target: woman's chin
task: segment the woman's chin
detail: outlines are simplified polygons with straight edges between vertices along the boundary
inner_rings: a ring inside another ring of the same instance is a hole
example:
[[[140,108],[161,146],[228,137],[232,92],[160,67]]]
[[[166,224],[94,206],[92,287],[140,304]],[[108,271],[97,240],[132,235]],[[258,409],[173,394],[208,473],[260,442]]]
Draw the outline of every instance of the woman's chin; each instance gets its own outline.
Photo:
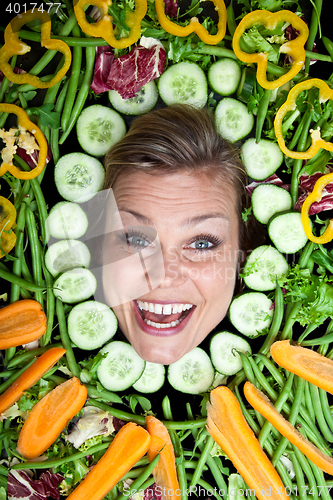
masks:
[[[147,345],[142,349],[137,347],[133,345],[134,348],[141,358],[148,362],[166,365],[169,365],[179,360],[186,352],[181,351],[178,349],[173,349],[169,350],[165,349],[147,349]]]

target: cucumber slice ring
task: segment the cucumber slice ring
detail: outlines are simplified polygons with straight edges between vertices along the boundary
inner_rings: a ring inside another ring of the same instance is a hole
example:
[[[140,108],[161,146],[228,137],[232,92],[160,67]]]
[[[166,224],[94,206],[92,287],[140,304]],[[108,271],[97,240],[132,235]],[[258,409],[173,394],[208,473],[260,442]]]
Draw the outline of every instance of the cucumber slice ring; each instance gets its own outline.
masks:
[[[60,275],[54,283],[53,287],[54,295],[63,302],[68,303],[76,303],[87,299],[95,293],[97,288],[97,281],[92,272],[86,269],[75,268]]]
[[[170,384],[173,388],[181,392],[189,394],[199,394],[208,390],[211,385],[212,385],[214,377],[214,369],[210,359],[206,352],[202,349],[197,347],[186,354],[176,362],[169,365],[168,370],[167,377]]]

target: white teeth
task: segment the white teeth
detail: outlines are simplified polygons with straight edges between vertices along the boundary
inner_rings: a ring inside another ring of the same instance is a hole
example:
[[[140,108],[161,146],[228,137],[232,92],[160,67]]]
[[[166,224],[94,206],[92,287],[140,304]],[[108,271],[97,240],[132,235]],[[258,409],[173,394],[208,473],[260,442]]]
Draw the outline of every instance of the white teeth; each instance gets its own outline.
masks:
[[[152,326],[156,328],[161,329],[173,327],[177,326],[181,321],[177,320],[170,323],[157,323],[146,319],[144,320],[147,325]]]
[[[193,305],[188,303],[178,304],[162,304],[146,302],[138,300],[137,301],[139,309],[155,313],[156,314],[162,314],[167,315],[179,313],[183,312],[183,311],[191,309]]]

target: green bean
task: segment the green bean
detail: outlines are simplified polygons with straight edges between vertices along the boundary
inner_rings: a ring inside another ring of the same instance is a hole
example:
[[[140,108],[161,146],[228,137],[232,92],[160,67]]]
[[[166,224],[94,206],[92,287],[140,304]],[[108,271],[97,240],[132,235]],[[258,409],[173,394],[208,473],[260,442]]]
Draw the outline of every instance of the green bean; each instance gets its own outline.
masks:
[[[159,460],[160,456],[158,453],[151,462],[137,478],[130,486],[130,491],[126,492],[126,496],[124,493],[118,497],[118,500],[124,500],[128,498],[128,494],[128,493],[132,493],[129,495],[131,498],[134,494],[135,489],[135,493],[149,477],[152,473]]]
[[[198,461],[191,480],[190,484],[190,488],[198,483],[198,481],[201,476],[203,469],[204,466],[207,460],[207,458],[213,446],[214,442],[213,438],[209,435],[207,438],[199,460]]]
[[[332,430],[333,432],[333,418],[328,401],[327,394],[327,392],[320,388],[319,389],[319,394],[320,402],[324,417],[330,430]]]
[[[190,463],[183,460],[181,462],[176,464],[177,473],[179,484],[181,494],[180,496],[180,500],[187,500],[187,494],[186,496],[187,487],[186,468],[185,463]]]
[[[106,46],[109,44],[102,38],[84,38],[71,36],[59,35],[55,35],[51,34],[51,39],[58,39],[63,41],[69,46],[93,47],[102,46]],[[22,39],[38,42],[40,42],[40,34],[35,32],[24,30],[19,30],[19,37]]]
[[[307,500],[308,497],[303,487],[305,483],[302,469],[294,453],[290,453],[289,457],[292,462],[295,473],[296,480],[298,492],[303,495],[301,497],[305,499],[303,500]],[[294,445],[292,445],[292,446],[294,450]]]
[[[307,38],[306,48],[308,51],[312,51],[315,40],[317,34],[322,7],[323,0],[315,0],[315,4],[313,7],[311,19],[310,23],[308,39]],[[305,72],[309,74],[310,62],[311,58],[309,54],[307,54],[305,64]]]
[[[284,386],[286,382],[286,379],[273,362],[266,356],[261,353],[256,353],[252,355],[259,359],[269,371],[273,377],[280,387]]]
[[[11,347],[7,349],[6,348],[5,354],[5,358],[4,362],[6,366],[10,360],[15,356],[16,351],[16,347]]]
[[[33,462],[29,461],[18,464],[11,466],[12,469],[20,470],[27,469],[50,469],[65,464],[63,463],[71,462],[84,457],[87,456],[87,450],[82,452],[78,452],[68,456],[59,459],[53,460],[49,460],[41,462]],[[93,455],[93,454],[98,452],[104,450],[109,447],[110,443],[109,441],[107,442],[101,443],[90,448],[89,449],[89,454]]]
[[[162,403],[162,407],[164,418],[168,420],[173,420],[173,418],[171,408],[170,399],[167,395],[163,398]]]
[[[297,377],[297,385],[294,399],[288,421],[294,426],[296,422],[297,417],[299,413],[301,402],[303,398],[304,390],[304,386],[305,380],[301,378]],[[288,438],[282,437],[280,441],[278,446],[275,451],[271,461],[272,461],[273,466],[277,466],[276,465],[288,444]]]
[[[255,138],[257,144],[260,141],[263,127],[266,117],[272,91],[269,89],[265,89],[262,97],[260,100],[258,108],[256,123]]]
[[[230,35],[233,36],[236,29],[236,24],[234,11],[233,6],[233,1],[231,0],[227,8],[227,22],[228,30]]]
[[[90,397],[92,397],[101,398],[107,401],[115,403],[122,403],[122,399],[116,394],[104,389],[105,390],[100,390],[93,386],[89,384],[85,384],[87,388],[89,398]],[[93,404],[93,401],[90,403]]]
[[[333,443],[333,435],[330,431],[324,417],[323,411],[320,400],[318,387],[312,384],[309,384],[310,394],[312,399],[316,420],[318,424],[320,430],[323,435],[328,442]]]
[[[221,497],[222,496],[225,500],[227,497],[227,485],[224,479],[220,468],[218,464],[219,457],[214,457],[210,455],[207,458],[207,464],[209,468],[220,491]],[[226,493],[222,494],[221,492],[223,491]]]
[[[331,500],[331,497],[328,491],[327,491],[325,479],[323,473],[323,471],[313,463],[309,461],[310,466],[312,469],[317,485],[317,491],[322,500]],[[311,490],[309,493],[311,494]]]
[[[61,117],[61,126],[64,133],[67,129],[77,90],[81,68],[82,56],[82,46],[75,46],[73,50],[73,57],[71,70],[71,74],[69,78],[69,85],[66,99],[64,104],[63,111]],[[80,29],[77,24],[73,27],[72,32],[74,36],[80,36]]]
[[[46,330],[44,334],[40,340],[41,345],[44,346],[48,344],[51,340],[54,322],[55,306],[55,297],[53,289],[53,278],[51,274],[46,267],[44,259],[43,258],[42,264],[45,280],[47,288],[46,297],[46,305],[47,325]]]
[[[32,188],[37,204],[40,221],[40,227],[42,238],[42,242],[44,246],[47,243],[46,226],[46,220],[48,215],[46,202],[39,182],[37,179],[42,175],[41,173],[38,177],[30,180]],[[23,168],[25,170],[30,170],[27,164],[19,156],[15,155],[15,158],[18,162]],[[45,171],[44,167],[43,173]]]
[[[59,159],[60,155],[59,148],[59,128],[52,128],[50,136],[50,146],[53,158],[53,159],[55,165]],[[67,79],[60,93],[55,105],[54,111],[61,114],[67,93],[69,82],[69,80]]]
[[[45,347],[42,347],[31,350],[28,350],[20,354],[19,354],[8,363],[7,368],[13,368],[18,366],[19,365],[24,364],[28,361],[32,360],[38,356],[39,356],[47,351],[52,348],[56,347],[60,347],[63,345],[60,343],[54,343],[56,344],[49,345]]]
[[[64,311],[63,304],[59,299],[56,299],[56,311],[58,319],[60,336],[63,346],[66,350],[66,357],[68,364],[69,369],[74,376],[79,378],[80,370],[75,358],[70,340],[68,336],[66,320]]]
[[[296,321],[296,318],[299,311],[302,305],[302,302],[298,301],[300,302],[294,302],[292,307],[290,313],[287,318],[283,329],[279,337],[280,340],[284,340],[292,337],[292,330],[293,326]]]
[[[258,436],[260,432],[260,427],[255,421],[245,406],[242,398],[240,395],[238,387],[236,387],[235,390],[235,394],[240,405],[243,414],[248,424],[255,434]]]
[[[243,367],[244,370],[247,378],[252,384],[257,386],[257,385],[251,364],[248,357],[244,354],[244,353],[240,352],[238,353],[241,359]]]
[[[312,471],[308,461],[306,457],[304,455],[297,447],[293,445],[293,449],[295,454],[295,458],[296,458],[308,480],[308,486],[309,484],[311,490],[315,493],[310,497],[314,500],[318,500],[317,485]],[[304,485],[303,486],[300,492],[303,498],[303,493],[307,492],[308,487]]]
[[[3,74],[3,79],[1,83],[0,90],[0,102],[3,102],[6,92],[8,89],[10,82],[10,80],[4,75]],[[14,70],[17,60],[17,55],[13,55],[11,59],[11,66],[12,70]]]
[[[204,480],[200,478],[197,483],[200,486],[205,489],[208,494],[210,495],[212,494],[218,500],[223,500],[217,491],[216,492],[217,488],[215,487],[213,488],[209,483]],[[197,489],[197,486],[192,486],[192,490],[190,486],[188,493],[190,494],[193,493],[196,493]],[[186,474],[187,479],[191,482],[192,476],[191,474]]]
[[[51,87],[48,88],[44,99],[43,104],[54,104],[56,99],[57,94],[61,85],[63,81],[67,77],[63,77],[61,80]],[[56,69],[55,73],[59,73],[58,72],[62,67],[64,63],[64,57],[63,55]]]
[[[17,284],[20,288],[24,288],[27,290],[37,293],[37,292],[41,292],[45,290],[45,287],[25,280],[7,271],[2,271],[4,270],[0,269],[0,278],[10,282],[10,283]]]
[[[315,415],[311,397],[310,392],[309,386],[309,382],[306,381],[305,384],[305,401],[306,407],[311,417],[312,421],[315,421]]]
[[[18,216],[17,220],[16,235],[17,237],[15,247],[15,255],[16,259],[13,264],[12,270],[13,274],[14,274],[20,277],[21,273],[21,266],[20,253],[22,252],[24,235],[25,221],[25,214],[26,204],[22,203]],[[11,295],[10,299],[11,303],[18,301],[20,297],[20,287],[16,284],[12,284],[11,291]]]
[[[292,386],[294,374],[290,373],[286,383],[284,387],[276,400],[274,405],[278,412],[281,412],[282,409],[289,396]],[[261,430],[258,437],[259,442],[262,448],[267,437],[273,426],[270,422],[266,421]]]
[[[324,36],[322,36],[322,41],[327,51],[328,52],[332,62],[333,62],[333,42],[331,40]]]
[[[40,244],[38,234],[35,217],[33,213],[28,206],[26,209],[26,224],[30,245],[32,264],[33,275],[35,283],[41,286],[43,282],[42,271],[42,264]],[[43,308],[43,293],[39,291],[40,292],[35,292],[35,298],[41,305]]]
[[[7,378],[11,376],[15,373],[17,372],[14,370],[6,370],[8,371],[4,371],[0,372],[0,377],[3,378]]]
[[[11,386],[15,380],[35,361],[33,360],[32,360],[26,364],[22,369],[15,371],[14,371],[13,375],[9,377],[9,378],[0,385],[0,394],[1,394]]]
[[[22,189],[21,189],[19,194],[13,203],[17,211],[20,206],[21,206],[22,202],[26,197],[29,198],[29,195],[28,195],[30,188],[30,181],[28,180],[26,180],[23,185]]]
[[[89,93],[91,81],[93,76],[95,57],[95,47],[86,47],[86,65],[84,77],[76,98],[75,103],[71,112],[67,126],[66,130],[63,129],[63,133],[60,138],[59,144],[63,144],[66,139],[74,126],[83,108]]]
[[[272,322],[270,326],[269,332],[265,339],[265,340],[262,346],[259,350],[259,353],[266,354],[269,352],[271,346],[275,340],[279,332],[282,323],[284,312],[284,302],[283,293],[281,288],[277,282],[275,292],[275,301],[274,314]]]

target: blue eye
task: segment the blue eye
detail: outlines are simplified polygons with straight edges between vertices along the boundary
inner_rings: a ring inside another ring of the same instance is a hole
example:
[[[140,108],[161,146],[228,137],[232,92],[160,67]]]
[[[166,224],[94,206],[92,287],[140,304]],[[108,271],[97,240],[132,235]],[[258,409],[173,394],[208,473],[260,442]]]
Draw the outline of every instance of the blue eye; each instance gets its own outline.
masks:
[[[146,239],[143,237],[139,235],[135,235],[137,236],[132,236],[128,237],[128,241],[131,246],[140,247],[142,248],[150,245],[150,242]]]
[[[190,245],[189,244],[190,248],[193,248],[197,250],[205,250],[214,246],[210,241],[202,239],[198,240],[197,240]],[[193,244],[194,246],[194,247],[192,246]]]

